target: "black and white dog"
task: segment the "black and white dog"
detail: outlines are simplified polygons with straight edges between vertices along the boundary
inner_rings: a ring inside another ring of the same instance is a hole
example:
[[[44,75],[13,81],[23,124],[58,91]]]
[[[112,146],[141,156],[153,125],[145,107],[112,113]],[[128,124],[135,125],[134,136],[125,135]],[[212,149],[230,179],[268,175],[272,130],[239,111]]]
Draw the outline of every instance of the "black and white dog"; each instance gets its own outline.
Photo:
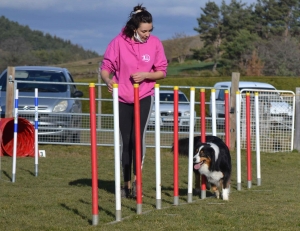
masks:
[[[201,191],[200,186],[200,174],[205,175],[213,190],[217,198],[220,198],[220,193],[222,190],[222,196],[223,200],[229,200],[230,181],[231,175],[231,159],[230,152],[226,144],[219,138],[215,136],[206,136],[205,144],[201,142],[201,136],[194,136],[194,149],[193,151],[194,155],[193,159],[194,165],[193,169],[195,174],[195,190],[199,192]],[[179,154],[188,156],[189,150],[189,138],[182,138],[184,139],[179,139],[179,143],[178,147],[179,151]]]

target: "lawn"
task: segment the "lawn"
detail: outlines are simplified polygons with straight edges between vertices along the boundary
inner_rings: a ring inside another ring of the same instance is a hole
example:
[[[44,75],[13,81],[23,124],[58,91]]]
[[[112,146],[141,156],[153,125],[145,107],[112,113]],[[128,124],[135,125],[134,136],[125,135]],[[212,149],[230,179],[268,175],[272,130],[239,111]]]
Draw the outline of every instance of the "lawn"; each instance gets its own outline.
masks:
[[[16,183],[11,183],[12,157],[1,157],[0,168],[0,224],[1,230],[122,230],[221,230],[300,230],[300,200],[298,180],[300,176],[299,166],[300,156],[298,152],[282,153],[261,153],[262,186],[256,186],[256,168],[255,153],[252,153],[252,188],[247,189],[246,169],[245,158],[242,158],[242,191],[236,191],[236,152],[231,152],[233,167],[230,201],[226,202],[211,197],[211,193],[207,191],[207,199],[200,199],[198,195],[193,195],[193,203],[187,203],[188,160],[180,156],[179,163],[179,206],[173,206],[173,157],[169,150],[162,149],[161,158],[162,190],[162,210],[156,210],[155,175],[155,150],[148,147],[143,172],[143,196],[142,214],[136,215],[136,201],[131,199],[122,199],[122,222],[115,222],[114,167],[114,149],[110,147],[98,147],[99,222],[98,226],[92,226],[92,201],[90,147],[82,146],[42,145],[38,148],[46,151],[46,157],[39,158],[39,177],[34,177],[34,158],[17,158]],[[194,62],[181,65],[171,64],[166,79],[159,81],[160,85],[185,86],[213,86],[214,83],[225,80],[231,80],[231,76],[223,77],[200,77],[177,76],[181,73],[196,73],[204,63],[198,64]],[[61,65],[68,67],[77,82],[97,82],[97,74],[99,59],[84,62]],[[249,77],[241,76],[241,80],[255,80],[269,83],[281,90],[290,90],[295,91],[295,87],[300,86],[300,78],[290,77]],[[84,111],[88,111],[88,102],[84,102]],[[103,90],[103,98],[109,97],[107,91]],[[103,109],[108,114],[111,110],[110,106]],[[88,98],[88,87],[83,91]],[[189,97],[189,90],[183,90]]]
[[[136,201],[131,199],[122,199],[122,222],[115,222],[114,167],[114,149],[110,147],[98,147],[99,221],[98,226],[92,226],[91,168],[90,147],[77,146],[40,145],[40,149],[46,150],[46,157],[39,158],[39,175],[34,177],[34,158],[17,158],[16,183],[11,183],[12,157],[1,157],[0,204],[0,226],[2,230],[215,230],[300,230],[299,214],[300,210],[300,201],[298,180],[300,174],[298,165],[300,160],[299,152],[283,153],[261,153],[262,186],[256,186],[256,178],[255,153],[252,153],[252,187],[247,189],[245,158],[242,158],[242,191],[236,191],[236,152],[231,152],[233,167],[230,200],[227,202],[211,197],[211,193],[207,191],[207,199],[201,199],[194,194],[192,203],[187,203],[187,185],[188,163],[186,158],[180,156],[179,163],[179,206],[173,206],[173,157],[169,150],[161,149],[162,205],[162,210],[156,210],[155,183],[155,150],[148,147],[143,172],[143,196],[142,214],[136,215]]]

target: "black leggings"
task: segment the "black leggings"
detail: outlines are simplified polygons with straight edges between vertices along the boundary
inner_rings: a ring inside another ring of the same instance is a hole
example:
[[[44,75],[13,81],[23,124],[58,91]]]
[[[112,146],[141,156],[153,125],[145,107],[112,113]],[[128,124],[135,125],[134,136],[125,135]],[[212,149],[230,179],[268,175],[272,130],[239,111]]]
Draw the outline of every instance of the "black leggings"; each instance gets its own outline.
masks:
[[[135,146],[135,138],[134,115],[134,104],[130,104],[119,102],[119,123],[122,142],[121,160],[122,164],[123,172],[124,182],[131,181],[131,175],[132,161],[133,163],[133,174],[136,175],[135,160],[136,160],[135,151],[136,147]],[[141,158],[142,162],[141,165],[143,165],[144,158],[145,154],[145,133],[147,128],[147,124],[149,119],[152,108],[153,100],[153,96],[149,96],[140,100],[140,126],[141,148]]]

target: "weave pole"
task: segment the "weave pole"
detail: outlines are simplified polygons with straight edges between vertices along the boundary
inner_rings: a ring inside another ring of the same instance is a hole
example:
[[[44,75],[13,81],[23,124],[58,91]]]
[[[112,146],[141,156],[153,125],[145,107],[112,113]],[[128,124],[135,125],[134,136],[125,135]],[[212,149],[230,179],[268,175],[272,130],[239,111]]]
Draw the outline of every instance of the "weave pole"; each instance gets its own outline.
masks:
[[[240,93],[238,90],[236,93],[236,146],[237,164],[237,190],[241,191],[241,152],[240,135],[240,122],[241,106],[240,97]]]
[[[34,138],[35,142],[35,176],[38,176],[38,157],[39,153],[38,146],[38,88],[35,88],[35,96],[34,100],[35,106],[35,118],[34,122],[35,132],[35,140]]]
[[[179,161],[178,134],[178,86],[175,86],[174,89],[174,122],[173,120],[174,126],[174,148],[173,167],[173,172],[174,192],[174,205],[179,205],[179,182],[178,184],[179,179],[179,175],[178,171],[179,165]]]
[[[212,114],[211,112],[212,119],[211,117],[212,121],[212,135],[215,136],[217,135],[217,131],[216,118],[216,91],[215,89],[211,89],[211,110]]]
[[[205,89],[200,89],[200,107],[201,125],[201,142],[204,143],[206,142],[206,127],[205,118],[206,120],[205,111]],[[205,199],[206,197],[206,182],[207,180],[205,175],[201,175],[201,199]]]
[[[156,209],[161,209],[161,162],[160,143],[160,99],[159,88],[159,84],[155,84],[155,155],[156,179]]]
[[[259,112],[259,105],[258,92],[255,92],[255,112],[256,136],[256,155],[257,173],[257,185],[260,186],[261,184],[261,171],[260,154],[260,129]]]
[[[252,184],[252,180],[251,163],[251,133],[250,116],[251,118],[250,111],[250,94],[248,91],[246,94],[246,131],[247,155],[247,187],[250,188],[251,188]]]
[[[118,90],[118,84],[113,84],[113,103],[114,123],[114,149],[115,169],[115,190],[116,210],[116,221],[121,221],[122,217],[121,212],[121,190],[120,169],[120,146],[119,125],[119,111]]]
[[[16,89],[15,96],[15,104],[14,121],[14,133],[13,150],[13,154],[12,171],[12,180],[13,184],[15,182],[16,174],[16,165],[17,147],[17,142],[18,124],[18,93],[19,93],[18,89]]]
[[[134,118],[135,134],[136,162],[136,191],[137,195],[136,199],[137,207],[137,214],[141,214],[142,212],[142,181],[141,160],[141,147],[140,126],[140,111],[139,90],[139,84],[134,84]]]
[[[193,191],[193,187],[192,183],[193,179],[193,164],[194,148],[193,150],[194,144],[194,113],[193,113],[195,109],[195,89],[196,88],[192,87],[190,89],[190,117],[189,136],[189,150],[188,169],[188,195],[187,202],[190,203],[192,202]]]
[[[230,118],[229,113],[229,106],[230,108],[229,101],[229,91],[227,90],[225,90],[225,96],[224,94],[225,100],[225,142],[229,150],[230,146],[230,129],[229,122]]]
[[[95,86],[94,82],[89,84],[90,104],[90,120],[91,140],[91,158],[92,178],[92,225],[98,225],[99,220],[98,215],[98,175],[97,154],[97,148],[96,127],[96,114],[95,93]]]

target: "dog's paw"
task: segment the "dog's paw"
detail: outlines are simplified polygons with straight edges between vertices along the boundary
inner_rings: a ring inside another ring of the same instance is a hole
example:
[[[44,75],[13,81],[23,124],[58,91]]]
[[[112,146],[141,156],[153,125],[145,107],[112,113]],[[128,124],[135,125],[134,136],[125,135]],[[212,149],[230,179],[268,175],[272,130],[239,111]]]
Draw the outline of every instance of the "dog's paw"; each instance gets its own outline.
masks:
[[[222,196],[223,200],[224,200],[228,201],[229,199],[229,190],[230,192],[229,188],[226,188],[222,190]]]
[[[217,199],[220,199],[220,192],[219,191],[215,191],[215,195]]]

